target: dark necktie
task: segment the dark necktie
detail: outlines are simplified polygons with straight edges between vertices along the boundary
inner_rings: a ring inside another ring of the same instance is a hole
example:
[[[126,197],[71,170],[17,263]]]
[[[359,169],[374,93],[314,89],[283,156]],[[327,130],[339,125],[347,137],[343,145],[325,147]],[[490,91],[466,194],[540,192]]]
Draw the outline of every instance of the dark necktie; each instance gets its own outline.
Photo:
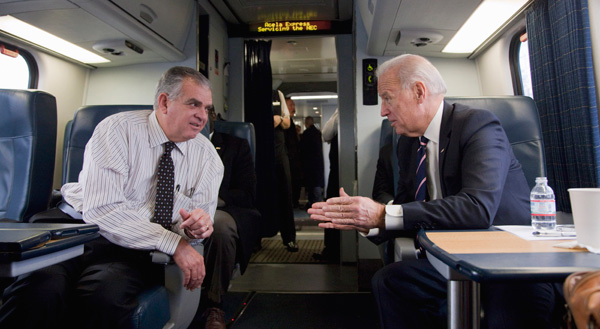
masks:
[[[427,184],[426,169],[427,165],[426,156],[426,147],[428,139],[423,136],[419,138],[419,147],[417,151],[417,155],[416,186],[415,201],[426,201],[427,195]]]
[[[171,152],[176,145],[172,142],[164,142],[165,151],[161,157],[160,160],[157,173],[158,177],[157,182],[157,191],[155,203],[155,213],[153,222],[158,223],[167,229],[171,228],[173,205],[174,181],[174,165],[171,156]]]

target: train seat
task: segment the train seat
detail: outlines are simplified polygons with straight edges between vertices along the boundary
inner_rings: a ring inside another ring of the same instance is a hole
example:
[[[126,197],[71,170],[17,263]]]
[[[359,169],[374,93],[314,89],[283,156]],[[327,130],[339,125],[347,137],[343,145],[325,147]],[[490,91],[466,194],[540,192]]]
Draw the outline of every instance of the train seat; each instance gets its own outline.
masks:
[[[0,217],[18,221],[26,221],[33,215],[47,209],[52,191],[55,157],[57,126],[57,119],[56,100],[54,96],[46,92],[35,90],[22,90],[0,89],[0,152],[2,160],[0,164]]]
[[[255,132],[253,124],[248,122],[241,122],[223,121],[219,120],[214,122],[214,127],[215,131],[232,135],[247,140],[249,144],[253,160],[255,161],[256,146],[255,137]]]
[[[215,131],[222,133],[229,134],[239,138],[245,139],[248,141],[253,161],[256,161],[255,157],[256,149],[256,141],[254,125],[248,122],[242,122],[224,121],[218,120],[214,122],[214,127]],[[241,276],[241,267],[240,263],[236,263],[233,273],[232,279]],[[219,207],[223,206],[222,205],[222,201],[219,197]]]
[[[452,104],[459,103],[475,108],[486,109],[494,113],[498,118],[507,135],[515,156],[522,166],[527,181],[531,189],[535,184],[535,177],[546,176],[546,170],[541,125],[536,105],[530,97],[522,96],[480,96],[476,97],[445,97],[445,101]],[[396,260],[415,259],[418,255],[414,247],[414,240],[410,238],[397,238],[395,243],[399,246],[396,251]],[[394,168],[397,168],[396,148],[398,137],[394,130],[391,140],[394,145],[392,154],[390,154]],[[384,138],[385,133],[385,119],[382,125],[380,147],[389,141],[389,137]],[[394,186],[397,186],[397,170],[394,170]]]
[[[200,298],[200,289],[189,291],[183,288],[183,275],[177,265],[173,263],[170,256],[157,251],[150,252],[150,257],[154,263],[165,264],[165,285],[151,288],[138,296],[139,306],[131,317],[130,328],[187,328],[192,321],[197,310]],[[63,183],[74,182],[78,180],[79,173],[82,169],[85,146],[90,138],[97,124],[105,118],[113,114],[125,111],[144,110],[153,109],[152,105],[92,105],[83,107],[77,110],[72,121],[65,130],[69,134],[65,136],[63,149],[65,153],[63,167]],[[199,252],[203,254],[203,247],[200,243],[196,248]],[[208,135],[208,130],[206,126],[203,134]]]

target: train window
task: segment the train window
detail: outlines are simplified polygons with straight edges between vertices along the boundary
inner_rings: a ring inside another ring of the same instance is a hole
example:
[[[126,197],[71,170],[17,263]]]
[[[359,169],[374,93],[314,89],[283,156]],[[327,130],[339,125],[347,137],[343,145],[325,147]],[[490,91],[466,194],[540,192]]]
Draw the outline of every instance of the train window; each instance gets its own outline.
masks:
[[[24,50],[6,43],[0,42],[0,71],[4,73],[0,77],[0,88],[9,89],[33,89],[37,88],[38,71],[36,62],[32,55],[28,52]]]
[[[510,47],[510,63],[515,94],[528,96],[533,98],[531,74],[529,57],[529,53],[527,37],[527,33],[523,30],[516,34],[513,38]]]

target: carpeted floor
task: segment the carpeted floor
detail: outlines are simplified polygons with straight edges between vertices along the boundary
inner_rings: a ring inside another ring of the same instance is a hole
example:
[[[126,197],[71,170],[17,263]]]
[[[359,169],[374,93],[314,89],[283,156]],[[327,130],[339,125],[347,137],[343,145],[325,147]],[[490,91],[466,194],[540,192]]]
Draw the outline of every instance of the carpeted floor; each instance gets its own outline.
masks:
[[[298,252],[288,252],[285,247],[279,239],[262,239],[262,249],[252,255],[249,263],[321,263],[320,261],[316,260],[312,257],[313,253],[320,253],[324,246],[323,240],[298,240],[299,250]]]

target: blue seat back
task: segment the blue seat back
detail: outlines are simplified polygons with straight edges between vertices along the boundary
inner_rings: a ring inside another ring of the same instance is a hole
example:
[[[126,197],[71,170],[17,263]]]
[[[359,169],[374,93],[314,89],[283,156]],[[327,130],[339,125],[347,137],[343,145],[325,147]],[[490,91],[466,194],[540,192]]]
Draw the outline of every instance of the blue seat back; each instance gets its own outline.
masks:
[[[55,97],[43,91],[31,90],[20,90],[0,89],[0,218],[8,218],[21,221],[25,221],[34,214],[47,209],[52,191],[55,161],[57,126],[57,114]]]
[[[254,124],[247,122],[241,122],[219,121],[215,121],[214,126],[215,131],[232,135],[247,140],[249,144],[253,160],[255,162],[256,145],[255,141],[255,137]]]
[[[522,166],[526,179],[531,189],[534,186],[536,177],[546,176],[545,156],[544,152],[541,125],[537,108],[534,101],[530,97],[522,96],[487,96],[485,97],[446,97],[445,100],[450,103],[458,103],[466,105],[472,108],[485,109],[489,110],[499,118],[500,122],[506,133],[513,150],[515,156]]]

